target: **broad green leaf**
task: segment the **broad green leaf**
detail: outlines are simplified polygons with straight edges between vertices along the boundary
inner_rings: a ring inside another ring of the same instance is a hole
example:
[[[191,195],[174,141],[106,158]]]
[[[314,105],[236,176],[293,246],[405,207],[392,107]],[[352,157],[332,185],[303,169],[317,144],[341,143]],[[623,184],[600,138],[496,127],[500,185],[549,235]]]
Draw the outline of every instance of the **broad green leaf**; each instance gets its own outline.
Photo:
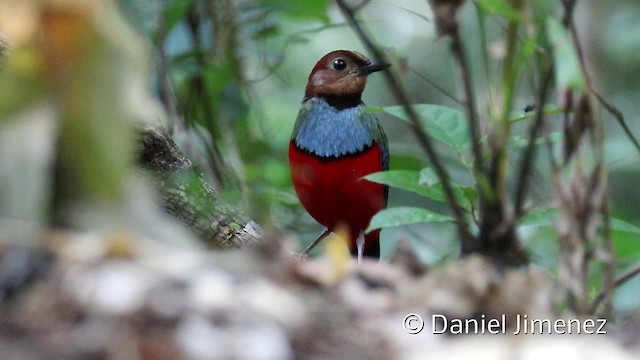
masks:
[[[477,200],[477,192],[475,188],[467,186],[460,186],[457,188],[461,190],[464,197],[468,202],[473,203]]]
[[[613,231],[617,231],[638,234],[640,234],[640,227],[634,225],[623,220],[616,218],[612,217],[610,220],[610,226]]]
[[[540,208],[534,210],[523,216],[519,222],[520,226],[554,226],[558,217],[558,210],[554,208]],[[612,231],[640,234],[640,227],[637,226],[617,218],[611,217],[610,222],[610,227]]]
[[[581,69],[578,57],[568,32],[557,19],[550,17],[547,22],[547,29],[549,37],[553,47],[553,54],[555,65],[554,69],[557,84],[561,87],[565,87],[577,91],[584,93],[586,88],[585,81]]]
[[[181,21],[185,18],[193,5],[192,1],[186,0],[172,0],[166,6],[164,19],[165,25],[164,31],[168,33]]]
[[[262,3],[268,10],[270,8],[281,11],[287,16],[297,19],[308,19],[319,20],[325,23],[329,22],[328,12],[329,4],[329,0],[300,1],[282,0],[263,0]]]
[[[529,60],[534,56],[539,48],[538,44],[536,42],[536,38],[532,35],[528,35],[523,41],[517,56],[517,63],[516,68],[524,68]]]
[[[425,168],[420,171],[419,178],[419,184],[428,187],[429,194],[428,197],[434,200],[445,202],[446,200],[442,184],[435,173],[431,168]],[[456,199],[461,206],[464,206],[466,202],[475,202],[477,199],[477,192],[473,187],[465,186],[451,180],[450,183]]]
[[[451,182],[452,189],[456,200],[458,204],[464,207],[469,202],[475,202],[477,198],[477,194],[475,189],[471,187],[461,185],[455,182]],[[441,202],[446,202],[446,197],[443,188],[442,183],[438,181],[428,188],[428,193],[427,197],[433,200]]]
[[[382,112],[386,109],[384,107],[368,106],[367,106],[362,110],[366,113],[373,113]]]
[[[419,182],[420,174],[418,171],[408,170],[389,170],[387,171],[379,172],[367,175],[364,179],[378,183],[394,187],[413,192],[426,197],[430,197],[430,192],[427,186],[421,185]]]
[[[521,21],[522,15],[511,7],[507,2],[507,0],[478,0],[477,3],[482,9],[488,13],[498,15],[510,20],[517,21]]]
[[[627,232],[623,232],[613,232],[612,235],[613,240],[614,251],[618,260],[626,261],[629,259],[634,259],[634,263],[640,256],[640,248],[638,240],[638,235],[635,233]]]
[[[553,226],[557,217],[557,209],[553,208],[536,208],[528,213],[520,219],[519,224],[521,226]]]
[[[251,37],[254,40],[260,40],[275,36],[279,34],[281,29],[279,24],[265,24],[252,34]]]
[[[441,202],[446,202],[441,182],[435,176],[428,167],[419,172],[411,170],[391,170],[371,174],[364,177],[367,180],[413,192],[433,200]],[[451,182],[457,202],[461,205],[469,201],[474,202],[477,196],[475,189],[452,182]]]
[[[470,141],[466,118],[464,114],[458,110],[444,106],[427,104],[414,105],[414,109],[417,111],[421,118],[423,129],[428,135],[447,145],[452,147],[459,153],[464,151],[470,145]],[[398,117],[406,121],[409,121],[407,116],[402,106],[390,106],[383,108],[385,112]]]
[[[403,153],[396,151],[390,155],[390,167],[396,169],[419,170],[424,167],[424,158],[418,154],[414,152],[408,153]]]
[[[455,221],[452,217],[436,213],[422,208],[410,207],[393,207],[381,211],[373,217],[368,228],[365,230],[368,232],[381,228],[422,223],[431,223],[435,222],[439,223],[446,222],[451,222]]]

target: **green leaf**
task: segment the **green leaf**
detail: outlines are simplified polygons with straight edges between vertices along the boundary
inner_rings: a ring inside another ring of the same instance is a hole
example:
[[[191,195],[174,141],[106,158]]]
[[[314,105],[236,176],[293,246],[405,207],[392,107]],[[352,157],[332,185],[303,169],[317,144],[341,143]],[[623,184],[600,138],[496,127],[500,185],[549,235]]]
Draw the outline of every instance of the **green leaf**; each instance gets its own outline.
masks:
[[[282,11],[286,16],[297,19],[314,20],[319,20],[325,23],[329,23],[328,10],[329,4],[329,0],[300,1],[281,0],[263,0],[262,3],[266,8],[273,8],[271,9]]]
[[[437,178],[430,168],[425,168],[420,171],[408,170],[392,170],[375,173],[365,176],[364,179],[378,183],[398,188],[409,191],[439,202],[446,202],[441,182]],[[457,201],[461,206],[466,201],[474,202],[477,196],[475,189],[452,182],[451,183]]]
[[[363,110],[364,113],[373,113],[382,112],[386,109],[384,107],[368,106],[366,106]]]
[[[628,232],[617,232],[613,231],[612,235],[614,250],[617,260],[625,262],[629,261],[636,262],[640,257],[640,248],[637,234]]]
[[[164,31],[167,33],[171,31],[177,24],[185,18],[193,5],[192,1],[186,0],[174,0],[169,2],[167,6],[166,6],[164,19],[165,25]]]
[[[453,147],[458,153],[462,152],[469,147],[470,141],[466,118],[464,114],[458,110],[444,106],[428,104],[419,104],[413,106],[420,116],[423,128],[428,135],[447,145]],[[398,117],[408,122],[409,120],[402,106],[391,106],[383,108],[385,112]]]
[[[281,29],[279,25],[275,24],[266,24],[262,26],[251,35],[252,40],[260,40],[275,36],[279,34]]]
[[[419,184],[427,187],[428,191],[428,196],[430,199],[442,202],[446,202],[446,198],[444,192],[442,184],[435,173],[431,168],[425,168],[420,171],[419,178]],[[477,198],[476,190],[472,187],[464,186],[452,181],[450,181],[455,198],[458,204],[464,207],[466,202],[475,202]]]
[[[570,89],[584,93],[586,89],[585,81],[581,69],[578,56],[570,36],[566,30],[556,18],[549,17],[547,21],[547,29],[549,37],[553,47],[553,54],[555,65],[554,69],[557,84],[562,87],[570,88]]]
[[[522,15],[511,7],[506,0],[478,0],[477,3],[482,9],[488,13],[498,15],[503,17],[509,20],[518,21],[522,20]]]
[[[419,171],[407,170],[390,170],[388,171],[378,172],[365,176],[364,179],[378,183],[394,187],[413,192],[426,197],[430,197],[430,193],[429,188],[419,183],[420,175]]]
[[[395,207],[383,210],[376,214],[372,219],[369,226],[365,231],[368,232],[381,228],[422,223],[434,223],[451,222],[455,221],[452,217],[436,213],[422,208],[410,207]]]
[[[519,221],[520,226],[554,226],[558,217],[558,210],[555,208],[539,208],[533,210],[521,218],[520,223]],[[620,219],[611,216],[610,221],[610,227],[613,232],[622,232],[640,234],[640,227],[637,226]]]
[[[613,231],[617,231],[638,234],[640,234],[640,227],[634,225],[623,220],[617,218],[611,217],[610,222],[610,226]]]
[[[529,212],[519,220],[519,226],[553,226],[557,217],[557,209],[553,208],[546,208],[537,208]]]
[[[401,153],[400,151],[396,151],[390,155],[390,167],[396,169],[419,170],[424,167],[424,158],[416,153],[415,152],[407,153]]]

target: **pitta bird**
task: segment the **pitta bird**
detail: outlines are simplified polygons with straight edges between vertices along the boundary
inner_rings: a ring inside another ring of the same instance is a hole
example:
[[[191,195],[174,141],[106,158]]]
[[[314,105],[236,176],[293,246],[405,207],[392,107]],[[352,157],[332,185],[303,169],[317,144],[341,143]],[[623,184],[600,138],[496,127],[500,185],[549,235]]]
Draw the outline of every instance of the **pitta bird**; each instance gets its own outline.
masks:
[[[304,98],[293,131],[289,147],[289,161],[293,185],[301,203],[313,218],[327,228],[304,252],[304,256],[326,236],[340,227],[346,227],[349,238],[347,240],[352,255],[357,256],[359,261],[365,256],[378,259],[380,255],[379,230],[364,234],[373,216],[386,207],[389,187],[362,179],[365,175],[389,169],[389,150],[386,136],[376,116],[364,111],[364,104],[361,99],[369,74],[389,68],[389,64],[370,60],[359,52],[344,50],[338,50],[329,53],[318,61],[309,76]]]

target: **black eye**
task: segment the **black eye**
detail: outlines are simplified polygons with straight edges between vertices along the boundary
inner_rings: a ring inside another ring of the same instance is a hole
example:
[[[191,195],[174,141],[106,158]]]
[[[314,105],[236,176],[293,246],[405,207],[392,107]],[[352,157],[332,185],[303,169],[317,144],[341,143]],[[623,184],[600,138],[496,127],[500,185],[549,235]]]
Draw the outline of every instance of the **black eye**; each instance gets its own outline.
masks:
[[[344,60],[339,58],[333,61],[333,69],[338,70],[336,71],[341,71],[345,69],[346,69],[347,65],[345,61]]]

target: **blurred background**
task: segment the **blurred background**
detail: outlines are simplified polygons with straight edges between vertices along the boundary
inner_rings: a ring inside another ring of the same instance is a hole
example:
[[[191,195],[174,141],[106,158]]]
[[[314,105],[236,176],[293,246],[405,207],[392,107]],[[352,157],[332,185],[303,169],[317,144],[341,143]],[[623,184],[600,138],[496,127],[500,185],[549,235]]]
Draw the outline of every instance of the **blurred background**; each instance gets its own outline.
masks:
[[[300,2],[281,0],[245,1],[218,1],[209,6],[199,2],[173,1],[151,5],[146,1],[121,0],[121,8],[139,31],[162,47],[169,65],[164,68],[184,105],[197,95],[180,93],[198,78],[205,83],[211,113],[194,114],[189,120],[203,127],[219,146],[220,161],[234,176],[221,182],[223,192],[229,199],[241,201],[252,216],[267,226],[294,234],[304,247],[323,230],[300,206],[291,187],[287,163],[288,142],[310,70],[318,59],[333,49],[350,49],[367,53],[334,4],[329,1]],[[407,86],[415,103],[440,104],[461,109],[459,80],[448,49],[448,40],[437,38],[428,2],[419,0],[371,1],[358,13],[370,34],[393,62],[393,70]],[[640,28],[635,21],[640,13],[640,3],[630,0],[617,2],[615,7],[595,0],[577,2],[575,19],[594,87],[623,113],[634,134],[640,133],[636,112],[640,71]],[[505,19],[490,15],[486,21],[485,40],[480,27],[477,3],[469,2],[462,11],[463,37],[473,70],[481,117],[486,121],[491,107],[491,92],[498,91],[500,71],[498,59],[504,56]],[[638,153],[610,113],[602,111],[605,127],[605,154],[609,171],[611,206],[614,217],[632,224],[640,224],[640,195],[633,190],[640,179]],[[451,225],[434,223],[386,228],[382,234],[382,258],[389,258],[398,239],[408,239],[425,263],[433,264],[456,255],[458,245]],[[391,146],[391,169],[419,170],[428,165],[407,124],[384,113],[380,113]],[[550,223],[520,227],[523,239],[535,263],[553,270],[557,263],[556,239]],[[613,232],[619,270],[640,260],[640,236],[636,230]],[[553,206],[553,196],[549,187],[547,156],[538,156],[533,189],[532,206]],[[533,66],[518,79],[514,117],[524,114],[527,105],[535,103],[537,72]],[[376,107],[394,105],[395,101],[380,76],[371,76],[364,97],[365,104]],[[391,188],[389,206],[419,206],[446,213],[447,207],[406,191]],[[457,155],[445,146],[439,146],[447,167],[461,184],[471,184],[468,169]],[[637,278],[620,289],[615,303],[620,310],[637,306],[640,282]],[[543,0],[530,5],[529,11],[538,16],[558,16],[562,9],[557,1]],[[213,60],[204,67],[197,65],[198,47],[217,49]],[[561,129],[561,115],[551,116],[552,132]],[[171,24],[157,20],[170,11],[176,11]],[[193,6],[191,17],[179,12],[180,6]],[[514,125],[515,134],[524,134],[527,124]],[[556,91],[549,105],[558,105],[560,97]],[[483,59],[482,46],[488,46],[489,59]],[[514,171],[517,158],[515,154],[509,171]]]
[[[310,70],[325,53],[339,48],[367,53],[332,1],[256,0],[166,0],[162,1],[118,0],[118,9],[142,41],[128,44],[150,55],[139,68],[149,74],[146,84],[169,115],[162,119],[178,144],[200,168],[224,199],[241,207],[265,228],[286,233],[298,241],[300,250],[323,230],[301,207],[290,184],[287,156],[289,140]],[[373,38],[393,62],[393,71],[401,78],[416,103],[441,104],[461,110],[459,80],[446,40],[437,37],[427,0],[371,1],[361,9],[358,15]],[[634,134],[640,135],[636,111],[640,88],[640,29],[637,20],[640,15],[640,3],[634,0],[620,0],[615,5],[595,0],[578,1],[575,19],[594,87],[623,113]],[[609,178],[612,215],[629,226],[613,229],[618,271],[640,261],[640,212],[640,192],[635,191],[640,177],[639,155],[614,118],[602,110],[606,133],[605,147]],[[31,154],[48,141],[45,137],[25,143],[9,128],[17,123],[6,120],[0,128],[1,215],[6,219],[25,221],[47,218],[46,194],[36,191],[45,182],[31,166],[45,166],[47,161],[33,165]],[[461,11],[462,35],[473,70],[481,117],[486,121],[493,106],[490,99],[499,86],[499,61],[504,55],[505,19],[490,15],[485,23],[486,38],[481,30],[477,3],[469,1]],[[424,263],[435,264],[458,255],[458,244],[451,224],[434,223],[385,228],[382,232],[382,259],[389,259],[398,241],[408,239]],[[428,165],[407,123],[381,112],[380,116],[390,143],[392,169],[420,170]],[[518,229],[534,263],[553,271],[557,264],[557,246],[552,222],[526,222]],[[538,75],[533,65],[519,77],[513,117],[524,115],[526,106],[535,103]],[[540,155],[535,173],[532,206],[553,206],[546,156]],[[446,214],[447,206],[392,187],[388,206],[418,206]],[[449,171],[460,184],[470,185],[469,161],[442,144],[438,147]],[[368,106],[379,107],[397,105],[380,76],[371,76],[363,99]],[[635,309],[640,305],[640,277],[618,289],[614,306],[620,311]],[[558,16],[561,7],[556,0],[541,0],[529,5],[537,16]],[[549,116],[554,132],[561,128],[561,115]],[[514,125],[515,134],[526,134],[527,120]],[[594,293],[600,269],[594,267]],[[514,145],[513,165],[517,164],[518,145]],[[486,46],[490,58],[484,59],[482,49]],[[38,126],[44,135],[54,130]],[[120,69],[114,65],[108,70],[116,74]],[[557,106],[557,96],[548,104]],[[155,106],[152,100],[143,106]]]

